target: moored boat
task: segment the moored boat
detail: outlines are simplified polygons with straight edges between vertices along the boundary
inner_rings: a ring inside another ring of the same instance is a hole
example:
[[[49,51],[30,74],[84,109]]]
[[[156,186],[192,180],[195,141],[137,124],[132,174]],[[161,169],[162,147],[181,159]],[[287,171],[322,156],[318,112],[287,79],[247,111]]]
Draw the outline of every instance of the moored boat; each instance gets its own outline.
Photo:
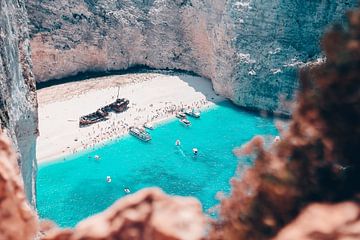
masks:
[[[181,124],[182,123],[184,126],[188,127],[191,126],[191,123],[188,119],[184,118],[179,120]]]
[[[199,113],[201,112],[193,108],[194,109],[185,111],[185,114],[195,118],[200,118],[201,113]]]
[[[151,138],[150,134],[146,132],[146,130],[141,128],[132,126],[132,127],[129,128],[129,133],[139,139],[145,142],[147,142],[151,140]]]
[[[152,130],[154,129],[153,125],[151,123],[147,122],[148,123],[144,123],[143,127],[147,129]]]
[[[186,116],[184,112],[182,111],[180,111],[176,113],[176,117],[180,119],[186,118]]]

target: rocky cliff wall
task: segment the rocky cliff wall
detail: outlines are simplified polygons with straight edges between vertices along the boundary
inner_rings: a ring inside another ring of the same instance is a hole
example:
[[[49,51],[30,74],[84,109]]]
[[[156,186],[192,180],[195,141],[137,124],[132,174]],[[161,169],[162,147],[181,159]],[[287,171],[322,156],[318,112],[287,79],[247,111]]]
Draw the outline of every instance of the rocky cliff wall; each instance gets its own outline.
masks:
[[[30,18],[34,71],[37,81],[46,81],[52,79],[65,77],[87,71],[103,71],[125,69],[134,65],[144,65],[155,68],[166,68],[188,70],[211,79],[215,90],[241,106],[285,113],[289,112],[288,107],[282,107],[279,100],[291,98],[297,86],[296,76],[297,68],[303,64],[319,57],[319,37],[329,23],[340,20],[346,10],[354,6],[358,0],[334,1],[276,0],[272,1],[252,0],[122,0],[92,0],[70,1],[58,0],[50,1],[26,0]]]
[[[0,7],[0,116],[1,128],[5,130],[12,140],[18,153],[18,162],[24,182],[27,196],[29,201],[35,205],[35,186],[36,166],[35,151],[37,132],[37,103],[35,89],[35,81],[32,73],[29,46],[27,23],[27,16],[23,0],[0,0]]]
[[[297,76],[297,70],[303,65],[320,57],[320,38],[330,23],[342,22],[344,14],[348,9],[354,7],[358,0],[339,1],[333,0],[328,1],[286,0],[274,0],[270,1],[254,0],[232,0],[229,12],[234,24],[234,30],[236,37],[233,42],[236,57],[233,64],[232,81],[229,85],[234,89],[233,97],[235,102],[243,106],[274,110],[281,112],[287,112],[288,106],[280,102],[291,98],[298,87]],[[217,81],[223,83],[222,78]]]

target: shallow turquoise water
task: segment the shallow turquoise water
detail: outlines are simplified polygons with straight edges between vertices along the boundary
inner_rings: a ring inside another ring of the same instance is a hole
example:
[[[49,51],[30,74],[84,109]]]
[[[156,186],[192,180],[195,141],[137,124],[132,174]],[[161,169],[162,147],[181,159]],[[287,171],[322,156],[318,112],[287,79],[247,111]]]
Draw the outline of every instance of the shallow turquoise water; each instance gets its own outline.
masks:
[[[277,131],[274,126],[272,119],[266,119],[240,110],[228,102],[223,102],[210,110],[202,113],[201,119],[190,119],[193,125],[189,128],[184,128],[176,119],[156,128],[151,134],[153,139],[150,143],[144,143],[133,137],[129,136],[121,138],[98,149],[78,154],[50,164],[44,164],[39,167],[37,182],[37,198],[38,210],[41,217],[54,220],[62,227],[74,226],[78,221],[95,213],[102,211],[125,194],[123,188],[128,187],[133,192],[146,187],[155,186],[161,187],[168,194],[187,196],[196,196],[202,203],[205,211],[219,202],[214,197],[219,190],[228,193],[230,188],[229,179],[235,175],[237,164],[250,165],[250,160],[239,160],[233,155],[232,150],[251,139],[255,135],[276,135]],[[199,148],[199,155],[194,157],[192,151],[193,147]],[[175,146],[176,138],[181,140],[181,148]],[[98,154],[102,159],[97,161],[92,157]],[[113,182],[107,183],[106,178],[109,174]]]

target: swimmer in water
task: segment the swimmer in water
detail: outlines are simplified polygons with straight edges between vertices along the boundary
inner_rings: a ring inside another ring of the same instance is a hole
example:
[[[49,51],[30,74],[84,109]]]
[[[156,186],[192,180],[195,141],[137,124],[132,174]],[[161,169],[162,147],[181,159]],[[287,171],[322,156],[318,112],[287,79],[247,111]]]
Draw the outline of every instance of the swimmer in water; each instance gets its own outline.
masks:
[[[106,180],[109,184],[112,180],[110,176],[107,176],[106,179]]]
[[[130,189],[126,187],[125,189],[124,187],[124,191],[126,194],[130,193]]]
[[[176,140],[175,144],[176,146],[180,146],[181,144],[180,140],[178,140],[180,139]]]

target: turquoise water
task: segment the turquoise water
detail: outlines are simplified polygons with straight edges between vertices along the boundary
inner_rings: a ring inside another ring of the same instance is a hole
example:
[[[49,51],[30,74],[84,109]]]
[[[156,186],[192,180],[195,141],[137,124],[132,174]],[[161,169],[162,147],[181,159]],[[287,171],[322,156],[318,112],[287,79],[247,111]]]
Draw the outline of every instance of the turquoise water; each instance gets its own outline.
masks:
[[[62,227],[74,226],[78,221],[95,213],[102,211],[125,194],[123,189],[127,187],[134,192],[146,187],[157,186],[161,188],[168,194],[197,197],[203,205],[204,211],[219,203],[215,198],[216,193],[220,191],[228,193],[230,189],[229,180],[235,173],[238,164],[251,165],[250,160],[239,160],[233,155],[232,150],[251,139],[255,135],[276,135],[277,131],[274,126],[272,119],[267,119],[245,112],[241,111],[228,102],[223,102],[212,109],[203,113],[200,119],[190,119],[193,125],[189,128],[182,126],[177,120],[173,120],[156,128],[151,134],[153,139],[150,143],[144,143],[131,136],[127,136],[112,142],[100,148],[68,157],[53,163],[40,165],[37,180],[37,198],[38,210],[41,217],[53,220]],[[199,149],[199,155],[194,157],[192,151],[194,147]],[[176,139],[181,139],[181,147],[175,147]],[[113,182],[107,183],[106,178],[109,174]],[[92,156],[99,155],[102,159],[97,161]]]

